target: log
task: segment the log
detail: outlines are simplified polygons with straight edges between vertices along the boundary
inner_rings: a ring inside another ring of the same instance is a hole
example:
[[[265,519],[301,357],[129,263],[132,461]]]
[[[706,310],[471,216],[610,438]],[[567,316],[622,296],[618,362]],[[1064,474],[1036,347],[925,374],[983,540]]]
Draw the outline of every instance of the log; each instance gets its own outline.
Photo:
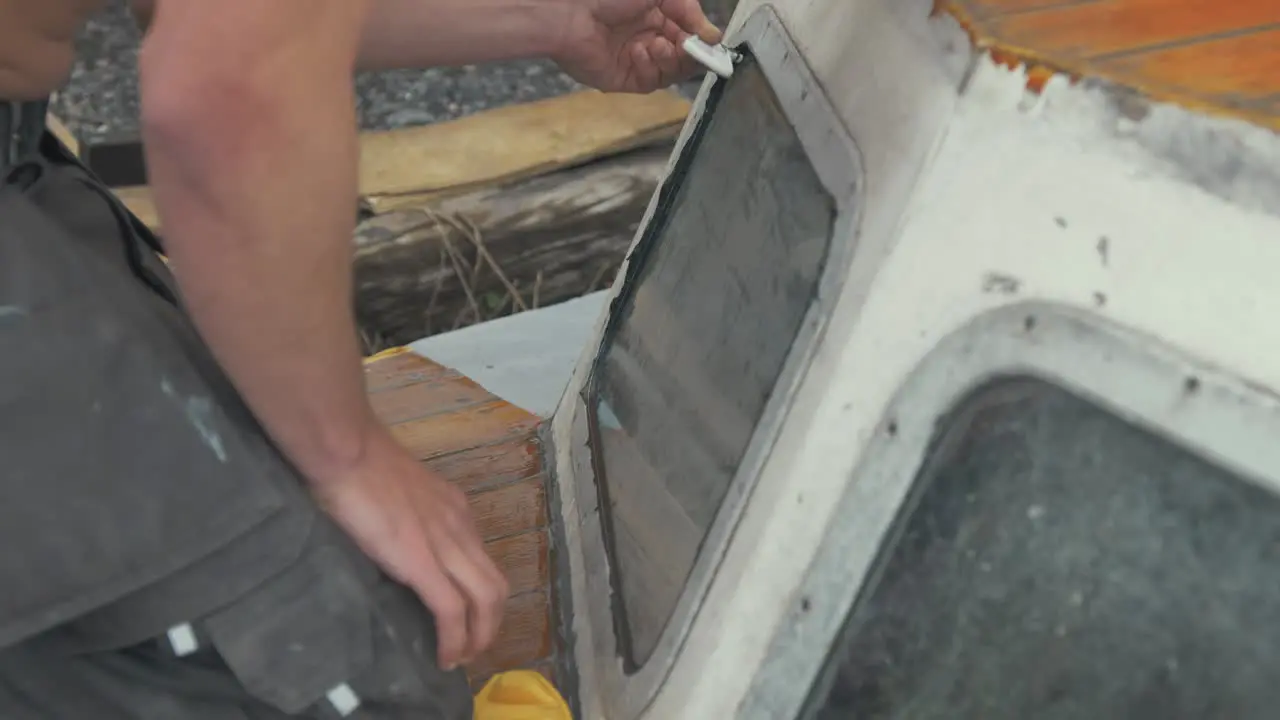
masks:
[[[653,193],[664,174],[672,148],[671,142],[663,143],[513,183],[432,200],[416,208],[397,210],[365,220],[357,229],[355,254],[356,310],[368,351],[408,343],[436,333],[535,307],[555,304],[607,286],[623,259]]]

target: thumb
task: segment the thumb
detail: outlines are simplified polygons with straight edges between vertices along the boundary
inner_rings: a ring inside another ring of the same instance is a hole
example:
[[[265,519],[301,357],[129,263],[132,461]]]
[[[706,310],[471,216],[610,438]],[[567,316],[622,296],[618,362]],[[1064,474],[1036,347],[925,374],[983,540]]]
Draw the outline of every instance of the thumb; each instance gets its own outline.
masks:
[[[705,42],[712,45],[718,44],[723,38],[723,32],[716,26],[707,19],[702,25],[701,29],[696,34]]]

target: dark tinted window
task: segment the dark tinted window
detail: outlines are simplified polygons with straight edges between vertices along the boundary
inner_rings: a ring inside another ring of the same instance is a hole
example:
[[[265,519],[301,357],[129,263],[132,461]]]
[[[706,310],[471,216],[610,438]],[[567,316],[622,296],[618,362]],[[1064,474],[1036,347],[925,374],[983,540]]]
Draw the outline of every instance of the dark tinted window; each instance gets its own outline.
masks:
[[[672,174],[678,184],[663,191],[651,234],[638,247],[632,276],[596,372],[596,458],[609,506],[606,520],[616,592],[619,635],[631,666],[644,664],[668,621],[816,291],[833,229],[834,203],[821,184],[764,76],[754,66],[745,66],[715,91],[706,122],[694,138],[687,162]]]
[[[981,389],[940,425],[942,431],[862,598],[858,601],[813,704],[819,719],[1005,720],[1153,720],[1274,718],[1280,699],[1280,505],[1274,495],[1106,411],[1040,381],[1014,379]]]

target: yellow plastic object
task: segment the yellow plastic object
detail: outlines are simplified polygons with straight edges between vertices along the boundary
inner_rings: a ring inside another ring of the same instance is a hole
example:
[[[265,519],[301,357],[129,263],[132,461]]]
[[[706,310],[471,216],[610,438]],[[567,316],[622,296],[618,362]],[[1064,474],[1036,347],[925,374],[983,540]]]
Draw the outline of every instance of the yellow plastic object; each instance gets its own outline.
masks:
[[[537,671],[519,670],[501,673],[491,678],[476,696],[474,706],[474,720],[573,720],[568,705],[551,683]]]

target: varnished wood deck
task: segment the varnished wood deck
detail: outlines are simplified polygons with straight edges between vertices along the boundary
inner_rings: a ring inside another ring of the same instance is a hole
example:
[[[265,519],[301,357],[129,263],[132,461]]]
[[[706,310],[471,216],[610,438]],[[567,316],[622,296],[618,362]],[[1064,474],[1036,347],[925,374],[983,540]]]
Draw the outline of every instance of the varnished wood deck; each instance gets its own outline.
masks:
[[[1032,87],[1042,86],[1053,73],[1062,72],[1074,77],[1095,77],[1137,90],[1156,99],[1178,102],[1194,109],[1240,117],[1280,131],[1280,0],[954,0],[941,0],[940,5],[957,16],[980,47],[990,49],[998,60],[1030,67]]]
[[[401,442],[429,467],[439,472],[466,492],[488,551],[508,578],[512,593],[498,642],[467,670],[477,685],[494,672],[533,667],[553,679],[554,645],[552,641],[550,555],[545,473],[536,433],[540,419],[496,397],[467,378],[411,352],[397,350],[365,360],[366,382],[374,409]]]

